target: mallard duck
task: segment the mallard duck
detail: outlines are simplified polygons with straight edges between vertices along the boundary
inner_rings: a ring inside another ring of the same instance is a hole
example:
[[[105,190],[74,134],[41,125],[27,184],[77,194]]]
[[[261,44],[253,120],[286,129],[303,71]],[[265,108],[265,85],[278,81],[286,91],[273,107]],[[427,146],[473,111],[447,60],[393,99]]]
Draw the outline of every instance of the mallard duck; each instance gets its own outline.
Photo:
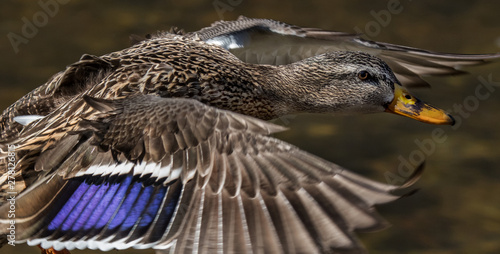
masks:
[[[363,40],[356,36],[313,29],[305,29],[270,20],[242,18],[236,21],[220,22],[194,33],[160,33],[123,50],[100,56],[86,55],[6,109],[0,117],[3,202],[15,195],[15,239],[9,238],[10,216],[8,202],[0,206],[0,231],[9,243],[26,243],[54,251],[89,248],[103,250],[134,248],[150,248],[178,253],[303,253],[362,252],[363,248],[353,231],[382,229],[387,225],[372,207],[399,198],[394,192],[408,187],[419,177],[420,169],[401,187],[372,181],[270,136],[286,128],[264,121],[289,114],[304,113],[359,113],[390,112],[434,124],[453,124],[453,118],[444,111],[423,102],[411,95],[398,78],[404,78],[410,84],[423,84],[422,75],[459,73],[459,66],[483,63],[500,55],[452,55]],[[270,49],[273,54],[259,53],[253,41],[275,36],[280,39],[294,39],[303,44],[296,50],[292,46],[282,58],[279,49]],[[338,43],[354,46],[357,51],[338,51]],[[10,189],[9,180],[14,178],[18,189]],[[358,50],[377,50],[378,57]],[[322,50],[301,50],[312,44]]]

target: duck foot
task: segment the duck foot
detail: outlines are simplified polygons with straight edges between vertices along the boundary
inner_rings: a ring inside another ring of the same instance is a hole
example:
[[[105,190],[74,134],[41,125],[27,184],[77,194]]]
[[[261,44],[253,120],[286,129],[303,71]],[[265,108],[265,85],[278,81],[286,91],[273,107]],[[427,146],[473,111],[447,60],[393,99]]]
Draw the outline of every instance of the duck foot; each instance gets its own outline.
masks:
[[[53,248],[45,249],[40,246],[38,246],[41,250],[41,254],[71,254],[68,250],[64,249],[59,251],[57,251],[54,249]]]

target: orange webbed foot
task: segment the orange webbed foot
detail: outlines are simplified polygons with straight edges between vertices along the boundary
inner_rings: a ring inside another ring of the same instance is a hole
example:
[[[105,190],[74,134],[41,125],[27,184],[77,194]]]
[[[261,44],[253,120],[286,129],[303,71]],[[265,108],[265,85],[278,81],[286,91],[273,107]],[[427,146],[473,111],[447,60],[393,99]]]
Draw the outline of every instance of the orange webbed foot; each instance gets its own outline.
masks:
[[[58,251],[52,248],[46,249],[45,249],[40,246],[38,246],[41,250],[41,254],[70,254],[70,252],[69,251],[65,249]]]

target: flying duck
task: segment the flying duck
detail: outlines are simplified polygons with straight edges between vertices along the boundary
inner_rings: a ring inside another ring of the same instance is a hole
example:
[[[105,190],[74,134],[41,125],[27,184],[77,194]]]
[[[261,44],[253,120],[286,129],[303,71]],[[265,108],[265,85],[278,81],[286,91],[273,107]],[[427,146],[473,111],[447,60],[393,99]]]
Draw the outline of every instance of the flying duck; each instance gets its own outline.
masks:
[[[330,114],[390,112],[433,124],[453,124],[454,120],[449,114],[412,96],[404,86],[427,85],[421,76],[460,73],[463,66],[480,64],[500,58],[500,54],[468,55],[443,54],[407,47],[365,40],[356,35],[299,27],[272,20],[243,18],[233,21],[221,21],[194,33],[165,32],[137,41],[131,47],[101,56],[85,55],[6,109],[0,117],[0,167],[1,171],[0,230],[5,243],[38,245],[47,253],[62,253],[74,249],[98,249],[103,251],[128,248],[151,249],[173,253],[356,253],[365,251],[353,232],[383,229],[387,224],[372,207],[398,199],[397,191],[406,189],[420,176],[420,168],[400,187],[370,180],[269,135],[286,129],[265,120],[296,113],[325,113]],[[8,215],[15,196],[15,220]],[[15,240],[10,235],[11,224],[15,229]]]

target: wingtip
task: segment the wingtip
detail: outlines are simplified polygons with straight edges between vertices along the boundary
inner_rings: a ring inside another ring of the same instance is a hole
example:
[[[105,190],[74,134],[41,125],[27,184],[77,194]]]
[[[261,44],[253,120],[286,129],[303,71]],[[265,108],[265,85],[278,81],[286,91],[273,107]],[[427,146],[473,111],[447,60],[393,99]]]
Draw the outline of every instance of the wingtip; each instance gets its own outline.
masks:
[[[272,123],[269,124],[268,127],[269,134],[277,133],[289,130],[289,128],[284,126]]]
[[[418,166],[417,166],[415,170],[412,174],[400,187],[401,188],[406,188],[411,186],[416,182],[419,180],[423,173],[425,166],[425,161],[424,161]]]
[[[425,161],[418,165],[412,173],[401,186],[397,186],[397,188],[392,191],[393,194],[399,196],[398,200],[399,199],[407,197],[413,195],[419,191],[419,188],[408,190],[407,189],[415,184],[421,177],[424,171],[425,165]],[[397,193],[402,193],[400,194],[395,194]]]

